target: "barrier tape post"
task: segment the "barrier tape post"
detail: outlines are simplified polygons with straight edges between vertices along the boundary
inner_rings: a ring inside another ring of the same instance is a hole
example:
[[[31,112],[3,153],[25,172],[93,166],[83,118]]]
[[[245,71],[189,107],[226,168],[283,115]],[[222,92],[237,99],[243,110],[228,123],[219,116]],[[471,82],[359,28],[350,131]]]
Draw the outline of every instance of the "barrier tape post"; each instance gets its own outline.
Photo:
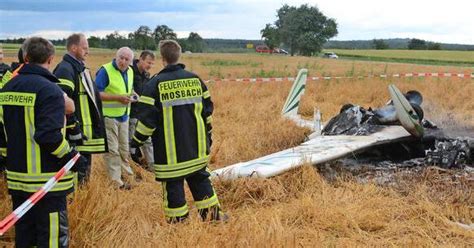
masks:
[[[52,189],[57,182],[69,171],[79,158],[80,154],[78,153],[51,178],[35,193],[32,195],[9,215],[5,219],[0,222],[0,237],[5,233],[28,211]]]

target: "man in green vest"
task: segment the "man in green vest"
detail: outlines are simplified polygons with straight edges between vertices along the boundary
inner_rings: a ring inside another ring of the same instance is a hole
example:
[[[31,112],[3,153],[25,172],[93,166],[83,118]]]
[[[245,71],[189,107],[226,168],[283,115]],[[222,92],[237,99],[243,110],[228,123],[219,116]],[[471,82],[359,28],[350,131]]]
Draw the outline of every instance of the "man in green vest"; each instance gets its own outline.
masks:
[[[130,185],[123,182],[121,177],[123,168],[130,176],[134,174],[129,164],[129,125],[130,103],[134,102],[133,81],[134,74],[131,66],[134,55],[132,50],[127,47],[123,47],[117,50],[115,59],[111,62],[103,65],[96,74],[96,83],[100,93],[100,97],[103,103],[102,105],[108,146],[108,152],[104,156],[110,178],[115,182],[120,189],[131,189]]]

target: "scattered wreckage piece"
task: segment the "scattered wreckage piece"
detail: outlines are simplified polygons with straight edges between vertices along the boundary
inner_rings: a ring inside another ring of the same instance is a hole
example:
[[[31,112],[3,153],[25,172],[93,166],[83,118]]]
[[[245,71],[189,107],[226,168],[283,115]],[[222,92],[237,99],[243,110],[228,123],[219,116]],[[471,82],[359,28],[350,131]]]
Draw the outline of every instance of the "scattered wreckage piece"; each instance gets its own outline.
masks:
[[[448,139],[446,140],[436,140],[435,144],[433,149],[427,149],[426,154],[425,161],[427,165],[432,165],[439,166],[443,168],[461,168],[467,165],[472,165],[474,162],[473,154],[474,152],[474,142],[469,142],[469,140],[463,139]]]
[[[394,107],[395,107],[398,120],[405,129],[411,134],[416,137],[423,137],[424,130],[421,124],[423,117],[418,114],[417,113],[412,106],[413,105],[420,106],[415,103],[410,103],[407,99],[394,84],[389,85],[389,90],[392,100]]]

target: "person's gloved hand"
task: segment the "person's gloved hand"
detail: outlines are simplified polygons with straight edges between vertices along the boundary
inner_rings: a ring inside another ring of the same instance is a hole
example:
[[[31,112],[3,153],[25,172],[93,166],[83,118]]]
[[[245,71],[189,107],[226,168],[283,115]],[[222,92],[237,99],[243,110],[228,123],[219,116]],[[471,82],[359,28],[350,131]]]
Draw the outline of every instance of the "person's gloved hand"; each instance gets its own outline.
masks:
[[[138,164],[141,164],[141,160],[142,156],[141,149],[138,147],[131,147],[130,149],[130,153],[132,160]]]
[[[132,140],[130,144],[130,155],[133,161],[137,163],[137,164],[141,164],[140,163],[142,156],[141,150],[140,147],[141,145],[133,139]]]
[[[81,125],[77,122],[75,126],[72,128],[67,129],[67,139],[71,145],[75,146],[82,145],[83,145],[83,141],[88,140],[88,139],[82,132],[80,126]]]
[[[71,168],[71,171],[75,172],[80,171],[85,171],[87,168],[88,161],[87,160],[84,156],[80,156],[76,162]],[[69,153],[63,156],[60,160],[60,165],[63,166],[69,162],[77,153],[79,152],[74,149],[72,149]]]
[[[4,171],[6,168],[6,157],[2,156],[0,156],[0,172]]]

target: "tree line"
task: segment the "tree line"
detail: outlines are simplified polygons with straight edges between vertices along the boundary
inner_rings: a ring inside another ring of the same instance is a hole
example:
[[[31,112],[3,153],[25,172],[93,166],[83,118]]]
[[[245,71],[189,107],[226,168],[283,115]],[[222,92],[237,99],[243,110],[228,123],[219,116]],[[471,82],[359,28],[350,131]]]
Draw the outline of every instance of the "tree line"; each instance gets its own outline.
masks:
[[[332,40],[327,42],[323,47],[326,49],[398,49],[421,50],[449,50],[470,51],[474,51],[474,45],[454,44],[434,42],[414,38],[410,39],[406,38],[396,38],[392,39],[384,39],[362,40],[354,40],[340,41]]]
[[[413,38],[415,39],[411,39],[407,42],[407,46],[406,48],[410,50],[442,50],[441,45],[440,43],[435,42],[431,42],[420,39]],[[382,39],[374,39],[372,40],[373,46],[373,48],[379,50],[389,49],[390,45]]]
[[[152,30],[149,26],[143,25],[138,27],[138,29],[125,36],[120,34],[116,31],[107,35],[103,38],[95,36],[88,37],[90,47],[115,49],[126,46],[139,50],[143,50],[147,49],[152,50],[156,50],[160,41],[170,39],[178,41],[182,47],[184,51],[199,52],[203,52],[205,44],[202,37],[197,33],[191,32],[187,38],[178,39],[174,30],[166,25],[158,25]]]
[[[179,39],[173,29],[165,25],[158,25],[152,30],[149,26],[143,25],[136,30],[125,35],[123,35],[116,31],[107,35],[103,38],[95,36],[91,36],[88,38],[89,46],[96,48],[103,48],[116,49],[125,46],[127,46],[133,49],[142,50],[148,49],[151,50],[156,50],[160,41],[167,39],[178,40],[184,51],[199,52],[203,52],[206,44],[201,36],[197,33],[191,32],[188,37]],[[25,38],[16,38],[10,39],[1,40],[2,43],[11,43],[20,44],[24,42]],[[51,40],[52,44],[61,46],[66,44],[66,38],[62,39]]]

